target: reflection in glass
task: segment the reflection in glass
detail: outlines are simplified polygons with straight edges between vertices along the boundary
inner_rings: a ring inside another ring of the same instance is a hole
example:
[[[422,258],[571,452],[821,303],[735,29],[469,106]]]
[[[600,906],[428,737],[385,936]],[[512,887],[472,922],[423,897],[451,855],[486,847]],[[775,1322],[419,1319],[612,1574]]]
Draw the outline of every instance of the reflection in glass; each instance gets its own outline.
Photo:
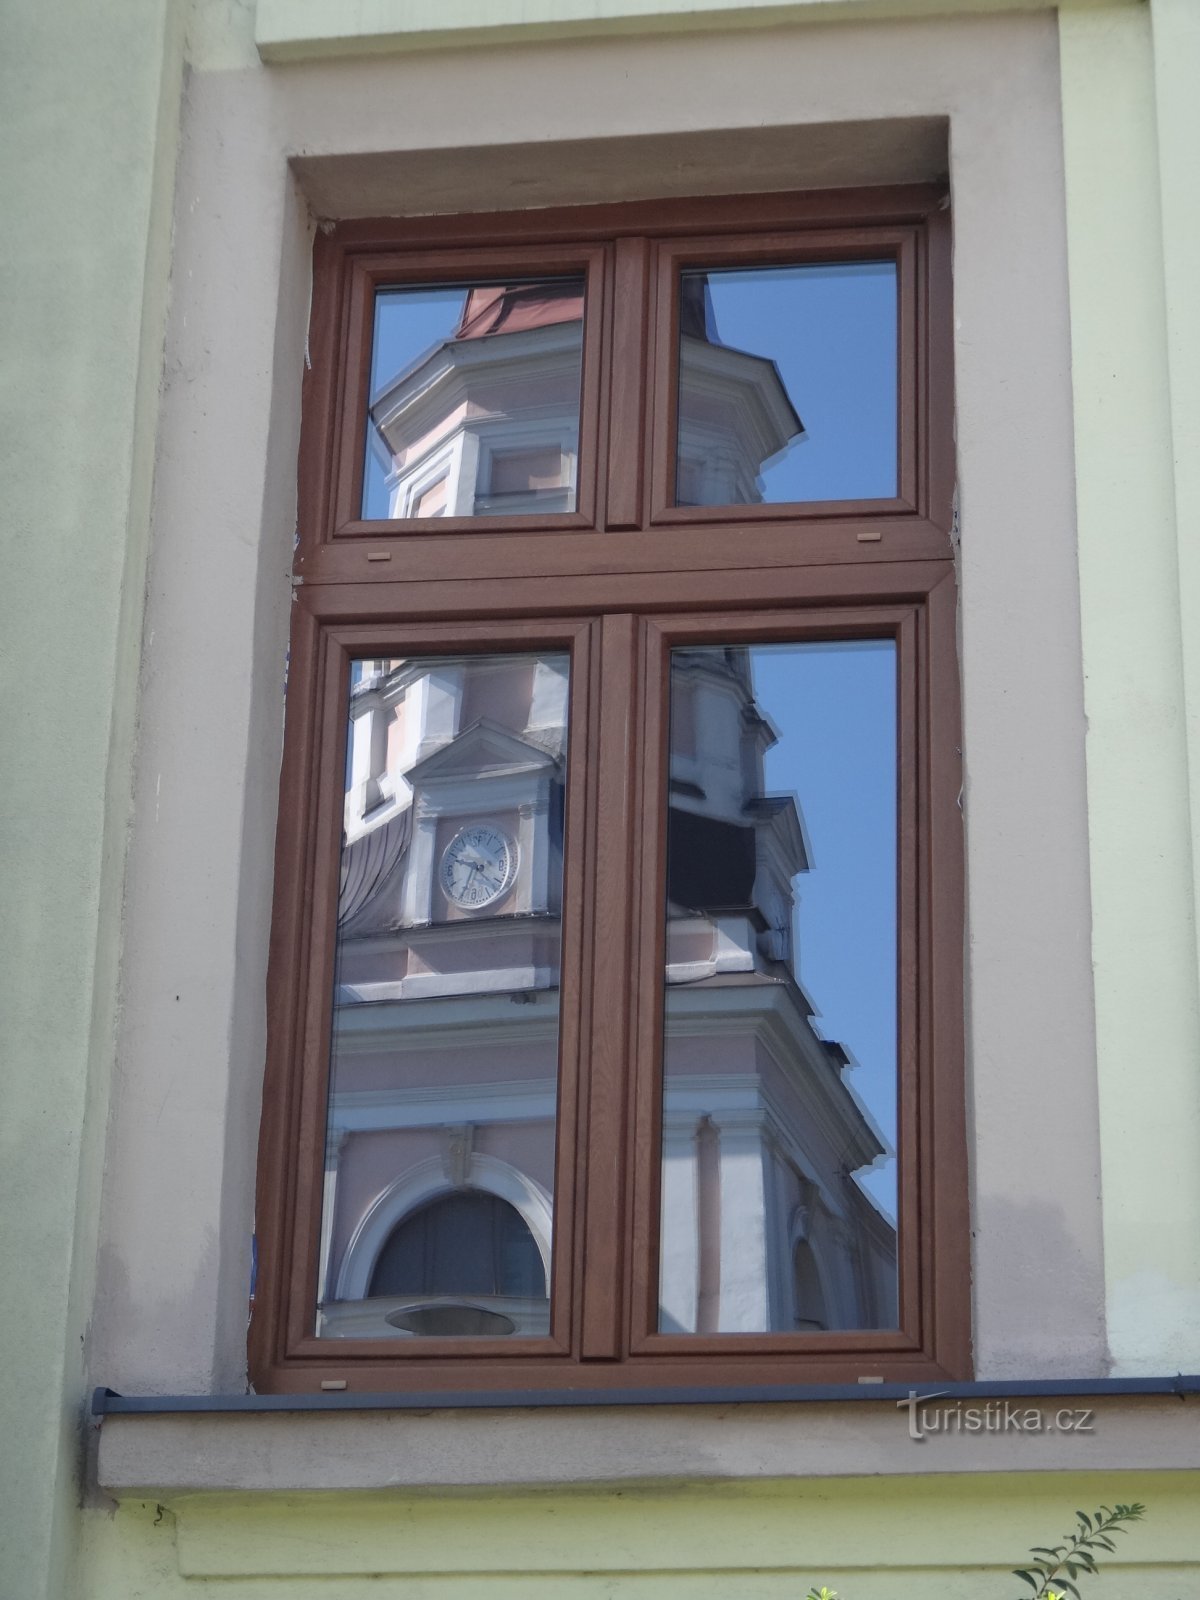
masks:
[[[733,505],[895,497],[897,490],[897,298],[895,263],[879,262],[684,272],[681,279],[676,503],[683,505]]]
[[[557,654],[355,661],[351,677],[317,1333],[337,1338],[536,1334],[548,1332],[555,1141],[564,779],[567,738],[568,658]]]
[[[896,1326],[896,888],[895,651],[892,642],[684,648],[672,654],[665,1043],[661,1206],[660,1331],[679,1333],[817,1332]]]
[[[576,504],[584,282],[582,276],[456,287],[394,288],[376,294],[362,511],[363,518],[396,520],[572,511]]]

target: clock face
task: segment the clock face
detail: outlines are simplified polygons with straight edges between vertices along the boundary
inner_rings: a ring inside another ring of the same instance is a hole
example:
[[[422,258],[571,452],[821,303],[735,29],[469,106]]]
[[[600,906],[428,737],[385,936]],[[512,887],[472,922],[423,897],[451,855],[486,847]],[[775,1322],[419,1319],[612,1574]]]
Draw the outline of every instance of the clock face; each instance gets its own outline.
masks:
[[[518,868],[518,846],[506,832],[490,824],[480,823],[464,827],[446,847],[441,861],[440,882],[447,899],[464,910],[479,911],[499,900],[512,886]]]

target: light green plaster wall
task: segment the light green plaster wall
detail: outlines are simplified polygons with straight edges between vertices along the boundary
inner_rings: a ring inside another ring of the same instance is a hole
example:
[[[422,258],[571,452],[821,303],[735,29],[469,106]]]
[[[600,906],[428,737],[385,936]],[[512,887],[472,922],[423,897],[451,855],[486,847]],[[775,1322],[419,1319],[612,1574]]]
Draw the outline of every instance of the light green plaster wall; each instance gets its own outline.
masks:
[[[1200,207],[1197,203],[1197,185],[1200,180],[1200,110],[1196,98],[1200,79],[1200,4],[1195,0],[1155,0],[1151,11],[1165,287],[1166,345],[1171,413],[1171,444],[1178,557],[1192,853],[1193,918],[1200,927],[1200,292]]]
[[[1185,364],[1186,322],[1195,334],[1194,275],[1188,281],[1185,254],[1197,250],[1193,165],[1186,160],[1186,141],[1195,139],[1196,111],[1184,60],[1159,64],[1168,97],[1161,110],[1172,233],[1165,280],[1151,9],[1063,10],[1060,29],[1075,407],[1078,525],[1087,736],[1088,788],[1108,1323],[1114,1369],[1119,1373],[1194,1371],[1200,1311],[1200,1048],[1188,758],[1173,453],[1193,451],[1196,371]],[[1178,336],[1178,404],[1172,416],[1164,281],[1170,282]],[[1182,546],[1191,607],[1188,667],[1196,675],[1195,553]],[[1154,14],[1183,44],[1190,7],[1155,2]],[[1195,535],[1195,467],[1186,483]]]
[[[17,1600],[63,1600],[73,1589],[87,1325],[95,1267],[95,1226],[116,1009],[119,926],[157,396],[168,273],[169,223],[180,84],[181,28],[171,0],[7,0],[0,25],[0,100],[6,116],[0,155],[0,296],[5,318],[0,384],[0,447],[4,455],[4,583],[0,593],[0,748],[0,852],[4,873],[0,958],[4,1112],[0,1120],[0,1339],[4,1360],[0,1423],[0,1592]]]
[[[351,1600],[360,1593],[378,1600],[799,1600],[812,1582],[830,1582],[845,1600],[1005,1600],[1015,1589],[1011,1573],[1032,1544],[1056,1544],[1072,1525],[1075,1507],[1138,1497],[1149,1506],[1149,1519],[1125,1538],[1100,1587],[1141,1600],[1179,1600],[1198,1591],[1200,1554],[1194,1514],[1200,1474],[1056,1475],[974,1478],[849,1479],[738,1489],[421,1499],[376,1495],[243,1499],[200,1497],[163,1506],[147,1501],[127,1501],[113,1515],[89,1514],[86,1544],[93,1600],[174,1600],[211,1591],[223,1600]]]

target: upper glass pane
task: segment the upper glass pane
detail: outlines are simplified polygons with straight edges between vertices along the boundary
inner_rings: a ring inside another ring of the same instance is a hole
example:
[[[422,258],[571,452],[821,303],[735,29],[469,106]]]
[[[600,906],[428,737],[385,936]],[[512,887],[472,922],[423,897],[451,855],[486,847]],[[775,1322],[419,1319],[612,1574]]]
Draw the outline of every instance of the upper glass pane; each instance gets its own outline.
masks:
[[[724,270],[687,270],[681,275],[676,504],[702,506],[893,498],[897,493],[897,275],[894,261]]]
[[[541,1334],[548,1332],[556,1123],[563,822],[569,658],[551,653],[354,661],[349,706],[330,1079],[316,1333],[329,1339]]]
[[[896,1139],[897,1097],[897,827],[895,646],[888,642],[678,648],[672,654],[659,1330],[672,1333],[822,1332],[897,1326]]]
[[[406,520],[417,518],[568,512],[576,508],[584,286],[583,275],[447,287],[394,288],[376,294],[361,516],[367,519]]]

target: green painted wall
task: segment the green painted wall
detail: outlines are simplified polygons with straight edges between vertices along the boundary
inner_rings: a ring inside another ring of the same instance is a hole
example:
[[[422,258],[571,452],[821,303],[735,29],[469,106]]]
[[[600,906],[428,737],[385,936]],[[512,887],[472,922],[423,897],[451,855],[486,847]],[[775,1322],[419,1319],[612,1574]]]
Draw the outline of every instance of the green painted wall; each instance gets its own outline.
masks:
[[[182,41],[178,9],[162,0],[96,5],[87,0],[7,0],[0,22],[0,101],[6,114],[0,157],[0,208],[7,220],[0,252],[0,296],[5,318],[0,384],[0,450],[4,455],[4,582],[0,594],[0,746],[0,850],[4,863],[3,917],[0,921],[0,1014],[3,1018],[4,1112],[0,1122],[0,1339],[5,1372],[0,1415],[0,1593],[16,1600],[62,1600],[72,1586],[87,1326],[95,1267],[95,1231],[116,1007],[120,912],[158,382],[160,373]]]
[[[1176,319],[1191,319],[1191,351],[1196,349],[1194,286],[1183,263],[1200,255],[1195,206],[1184,199],[1198,124],[1194,98],[1182,89],[1200,70],[1195,10],[1158,1],[1148,6],[1064,9],[1060,26],[1073,358],[1078,529],[1087,734],[1088,794],[1109,1344],[1117,1372],[1162,1373],[1194,1369],[1200,1304],[1200,1039],[1189,770],[1200,771],[1197,686],[1193,684],[1189,748],[1180,593],[1181,559],[1187,564],[1190,673],[1195,678],[1197,493],[1187,416],[1197,416],[1196,371],[1176,344],[1176,394],[1169,384],[1166,282]],[[1173,253],[1164,262],[1163,201],[1159,181],[1159,141],[1165,151]],[[1156,104],[1154,27],[1167,29],[1169,65],[1159,60],[1165,92]],[[1189,525],[1176,520],[1176,468],[1187,477]]]
[[[1200,449],[1200,305],[1200,210],[1195,201],[1196,178],[1200,168],[1200,118],[1196,104],[1196,87],[1200,80],[1200,6],[1193,0],[1155,0],[1151,11],[1161,218],[1164,257],[1166,348],[1171,414],[1171,441],[1184,677],[1184,701],[1188,759],[1193,925],[1200,925]]]
[[[801,1600],[811,1582],[829,1581],[845,1600],[1013,1600],[1012,1572],[1033,1544],[1057,1544],[1073,1524],[1075,1507],[1137,1496],[1149,1505],[1148,1521],[1131,1530],[1097,1591],[1140,1600],[1178,1600],[1197,1591],[1200,1568],[1193,1518],[1200,1475],[1132,1474],[1121,1480],[1083,1474],[1009,1477],[853,1479],[742,1488],[589,1494],[404,1499],[385,1495],[183,1499],[166,1508],[149,1501],[129,1501],[113,1516],[91,1515],[86,1547],[95,1600],[124,1600],[130,1593],[165,1600],[209,1590],[227,1600],[277,1595],[292,1600],[349,1600],[360,1593],[384,1600],[783,1600]]]

